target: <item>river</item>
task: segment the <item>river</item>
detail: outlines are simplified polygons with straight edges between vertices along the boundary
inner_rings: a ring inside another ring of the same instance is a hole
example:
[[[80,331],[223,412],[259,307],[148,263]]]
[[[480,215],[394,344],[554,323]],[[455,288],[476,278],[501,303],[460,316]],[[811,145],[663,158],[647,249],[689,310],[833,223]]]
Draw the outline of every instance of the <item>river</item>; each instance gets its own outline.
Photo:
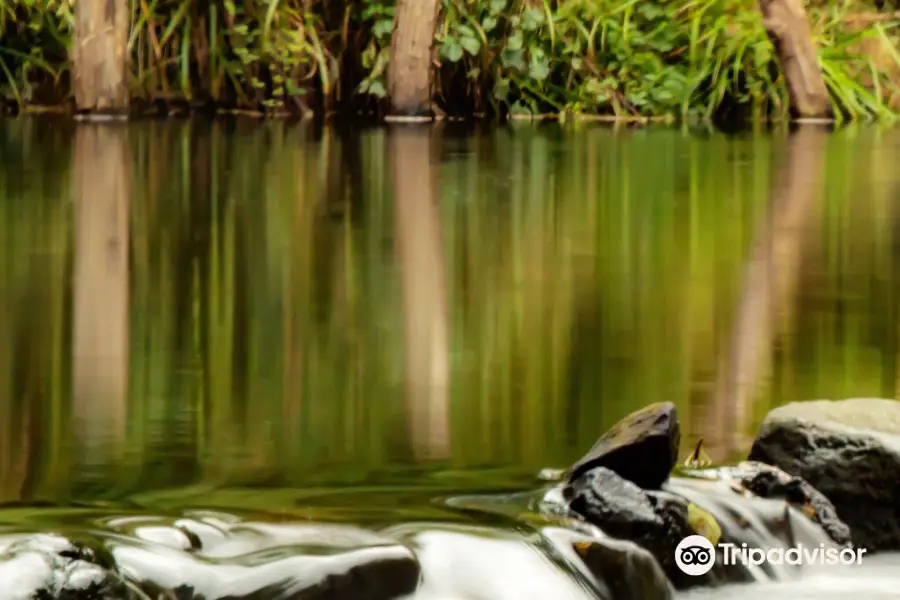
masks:
[[[738,133],[583,125],[380,127],[251,121],[153,122],[102,126],[28,119],[0,121],[0,522],[17,531],[107,531],[138,540],[134,525],[162,524],[158,533],[200,513],[267,523],[314,522],[400,528],[417,523],[452,523],[491,530],[496,520],[449,513],[437,500],[460,495],[509,493],[539,488],[541,469],[568,467],[616,420],[651,402],[672,401],[678,408],[685,450],[702,437],[715,460],[732,461],[743,456],[768,409],[798,399],[900,395],[900,171],[900,132],[870,128]],[[461,587],[458,598],[563,598],[571,582],[548,566],[538,567],[521,542],[461,552],[495,565]],[[800,582],[760,583],[686,597],[800,598],[896,597],[898,559],[889,555],[847,575],[855,592],[841,592],[843,574],[812,574]]]

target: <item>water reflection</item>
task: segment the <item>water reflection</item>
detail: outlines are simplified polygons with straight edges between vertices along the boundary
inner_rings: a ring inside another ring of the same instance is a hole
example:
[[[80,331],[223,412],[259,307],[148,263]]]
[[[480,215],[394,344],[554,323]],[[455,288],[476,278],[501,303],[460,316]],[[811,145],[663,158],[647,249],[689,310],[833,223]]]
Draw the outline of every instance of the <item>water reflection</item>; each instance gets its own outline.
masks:
[[[708,445],[710,451],[720,459],[746,448],[751,444],[751,404],[768,378],[777,339],[784,331],[790,331],[791,305],[796,297],[803,238],[808,232],[822,199],[821,177],[825,151],[828,141],[828,129],[814,125],[803,125],[790,134],[784,142],[785,151],[776,158],[779,164],[772,189],[771,208],[760,228],[759,236],[746,267],[736,318],[727,339],[719,368],[707,431],[713,436]]]
[[[812,130],[753,137],[689,137],[678,132],[520,126],[476,131],[401,128],[342,131],[276,123],[143,123],[122,128],[27,121],[0,122],[0,203],[0,494],[3,502],[76,496],[111,497],[164,488],[371,486],[498,488],[519,486],[544,466],[569,464],[613,421],[650,401],[676,401],[688,438],[719,440],[721,454],[740,448],[771,405],[801,398],[896,394],[899,356],[896,294],[896,135],[861,129],[828,136]],[[275,501],[232,491],[221,502],[253,504]]]
[[[85,463],[118,458],[126,436],[129,360],[129,257],[130,237],[129,219],[131,160],[126,128],[122,125],[83,125],[76,128],[74,178],[74,236],[72,365],[72,429],[80,445],[90,454]],[[89,458],[92,449],[98,453],[97,459]]]
[[[405,341],[406,408],[411,434],[410,442],[417,457],[446,458],[450,451],[448,423],[449,407],[449,360],[445,273],[440,217],[434,191],[435,183],[431,144],[431,128],[396,126],[389,133],[389,153],[392,163],[395,204],[397,255],[401,271]]]

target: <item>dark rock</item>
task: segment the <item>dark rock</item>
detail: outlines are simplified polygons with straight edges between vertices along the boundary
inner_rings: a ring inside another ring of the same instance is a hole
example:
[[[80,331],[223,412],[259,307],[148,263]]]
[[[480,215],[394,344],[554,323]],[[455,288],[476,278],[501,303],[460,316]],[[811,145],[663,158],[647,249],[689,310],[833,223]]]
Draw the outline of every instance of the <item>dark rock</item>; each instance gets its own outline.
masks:
[[[767,415],[750,452],[750,460],[773,465],[806,481],[833,503],[838,516],[849,526],[853,544],[868,551],[900,549],[900,427],[900,402],[880,399],[851,399],[840,401],[821,401],[793,403],[773,410]]]
[[[718,536],[717,543],[756,548],[791,548],[799,542],[808,546],[847,542],[847,528],[837,517],[833,508],[825,497],[805,482],[766,465],[744,463],[738,468],[716,470],[722,479],[670,479],[663,490],[643,490],[608,469],[600,467],[586,473],[566,487],[563,493],[570,511],[612,537],[632,542],[647,550],[656,560],[676,589],[753,581],[754,573],[746,566],[725,564],[723,555],[718,553],[714,567],[702,576],[691,576],[682,572],[675,561],[676,549],[683,539],[692,535]],[[775,566],[764,564],[758,567],[775,579],[780,576]]]
[[[654,556],[676,588],[681,589],[718,580],[717,575],[713,573],[698,577],[685,575],[675,564],[675,549],[682,538],[695,534],[688,520],[687,501],[676,495],[660,491],[645,491],[607,468],[599,467],[584,474],[569,485],[565,492],[571,510],[612,537],[631,541],[646,549]]]
[[[600,539],[572,530],[554,527],[545,527],[542,531],[543,536],[577,569],[583,572],[600,597],[612,600],[669,600],[673,597],[672,588],[665,574],[651,553],[642,547],[630,541],[607,538]]]
[[[838,516],[834,505],[819,491],[802,478],[790,475],[776,467],[757,462],[747,461],[740,466],[749,471],[740,479],[743,487],[759,497],[773,499],[782,499],[786,501],[815,523],[822,527],[832,540],[840,546],[847,547],[852,546],[850,529]]]
[[[584,474],[569,485],[564,493],[569,502],[570,508],[590,522],[596,524],[609,533],[627,539],[650,532],[658,531],[661,526],[661,522],[644,490],[607,468],[599,467]]]
[[[58,535],[36,534],[21,537],[6,545],[0,554],[0,588],[3,592],[3,598],[10,600],[121,600],[131,598],[130,591],[111,564],[111,560],[97,552]]]
[[[658,489],[669,476],[677,460],[680,442],[680,432],[676,408],[671,402],[653,404],[622,419],[600,437],[591,450],[569,470],[569,481],[574,481],[586,472],[596,467],[605,467],[645,489]]]

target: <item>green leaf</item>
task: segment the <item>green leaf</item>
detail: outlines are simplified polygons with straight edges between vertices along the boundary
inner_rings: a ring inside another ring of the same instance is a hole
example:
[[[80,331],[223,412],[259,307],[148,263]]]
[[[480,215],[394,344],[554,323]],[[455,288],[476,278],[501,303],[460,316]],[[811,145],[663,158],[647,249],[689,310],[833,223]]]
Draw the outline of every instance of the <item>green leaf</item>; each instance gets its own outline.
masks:
[[[304,88],[296,86],[289,78],[285,82],[285,86],[287,91],[289,95],[294,96],[304,96],[308,91]]]
[[[506,47],[510,50],[520,50],[523,46],[523,37],[521,32],[515,32],[507,41]]]
[[[476,37],[477,35],[474,29],[470,26],[463,24],[459,24],[456,29],[460,37]]]
[[[532,31],[538,29],[544,22],[544,13],[538,9],[531,8],[525,11],[522,15],[522,21],[521,26],[523,30]]]
[[[386,90],[383,83],[380,79],[372,82],[369,86],[368,93],[379,98],[384,98],[386,95]]]
[[[382,39],[391,35],[393,28],[393,19],[380,19],[375,24],[373,28],[373,35],[378,39]]]
[[[447,37],[441,47],[440,55],[451,62],[457,62],[463,57],[463,47],[453,37]]]
[[[700,508],[692,503],[688,503],[688,519],[691,526],[696,532],[709,540],[713,545],[717,544],[721,537],[722,531],[715,518],[708,512]]]
[[[638,90],[639,91],[630,92],[627,96],[627,100],[631,103],[637,107],[641,107],[647,105],[647,95],[646,91]]]
[[[658,4],[654,2],[642,2],[638,4],[638,13],[648,20],[652,20],[664,13],[664,9]]]
[[[489,7],[489,11],[491,15],[497,15],[506,9],[507,4],[507,0],[492,0]]]
[[[481,42],[478,38],[474,37],[464,37],[460,39],[460,45],[470,54],[474,56],[478,54],[481,48]]]
[[[672,104],[675,97],[669,90],[662,88],[651,88],[650,93],[652,99],[655,103],[663,105],[668,105]]]
[[[584,88],[587,92],[593,95],[598,95],[603,94],[605,90],[604,85],[597,79],[591,76],[586,82]]]
[[[501,52],[501,62],[504,68],[512,68],[522,70],[526,70],[526,65],[524,59],[524,53],[521,49],[514,50],[507,48]]]
[[[529,76],[535,80],[542,81],[548,77],[550,72],[548,59],[542,56],[533,55],[529,67]]]
[[[510,88],[510,83],[508,79],[499,79],[495,82],[492,93],[495,99],[502,102],[506,102],[507,100]]]
[[[520,101],[517,101],[511,106],[510,111],[511,113],[520,115],[531,114],[534,112],[531,109]]]
[[[498,21],[496,17],[492,15],[488,15],[482,22],[482,27],[485,32],[489,32],[493,30],[496,26]]]

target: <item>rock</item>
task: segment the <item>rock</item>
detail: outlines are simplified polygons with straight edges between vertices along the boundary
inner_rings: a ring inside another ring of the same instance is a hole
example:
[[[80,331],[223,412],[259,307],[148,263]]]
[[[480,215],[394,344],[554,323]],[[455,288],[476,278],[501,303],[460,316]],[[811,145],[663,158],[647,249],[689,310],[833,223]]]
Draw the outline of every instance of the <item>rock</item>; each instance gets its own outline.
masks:
[[[598,467],[584,474],[569,485],[564,492],[564,496],[568,499],[570,508],[574,511],[612,535],[629,539],[635,536],[658,530],[662,524],[645,492],[635,484],[626,480],[608,468]]]
[[[111,543],[113,555],[121,569],[150,597],[203,598],[207,600],[254,600],[261,598],[276,600],[390,600],[415,592],[420,576],[419,565],[411,550],[384,536],[361,528],[331,524],[281,524],[245,522],[219,525],[226,539],[208,547],[184,551],[162,544],[140,544],[135,541]]]
[[[599,597],[614,600],[669,600],[673,599],[672,588],[665,574],[651,553],[642,547],[630,541],[607,538],[602,539],[572,530],[555,527],[544,527],[541,533],[572,566],[583,573],[598,593]]]
[[[0,589],[5,600],[120,600],[133,598],[130,591],[109,560],[93,550],[75,543],[61,536],[48,534],[35,534],[7,539],[0,555]]]
[[[697,577],[685,575],[675,564],[675,548],[684,537],[694,534],[688,519],[687,501],[676,495],[661,491],[645,491],[607,468],[599,467],[584,474],[569,485],[564,492],[571,510],[612,537],[630,541],[646,549],[654,556],[676,588],[680,589],[717,580],[717,572]]]
[[[675,404],[667,402],[650,405],[622,419],[600,437],[591,450],[569,470],[569,482],[574,481],[586,472],[596,467],[605,467],[644,489],[658,489],[669,476],[677,460],[680,442],[680,431]]]
[[[629,600],[599,595],[559,559],[550,542],[530,528],[503,528],[420,522],[393,526],[383,532],[388,535],[405,543],[414,550],[422,568],[422,582],[414,598],[433,600],[476,598],[495,600],[543,600],[561,598],[569,600]]]
[[[802,478],[790,475],[776,467],[757,462],[748,461],[741,464],[740,469],[747,471],[740,480],[743,487],[754,494],[763,498],[782,499],[786,501],[815,523],[822,527],[831,539],[840,546],[847,547],[852,546],[850,528],[838,516],[834,505],[819,491]]]
[[[773,467],[756,463],[744,463],[740,466],[717,470],[720,477],[716,479],[695,479],[673,478],[666,482],[664,490],[643,490],[607,468],[599,467],[584,474],[565,488],[562,494],[567,501],[569,511],[613,538],[630,541],[647,550],[656,560],[675,588],[681,590],[693,587],[752,581],[756,575],[748,567],[724,564],[724,557],[720,554],[714,567],[701,577],[684,574],[675,562],[675,549],[684,538],[700,533],[714,544],[731,544],[756,548],[791,548],[798,543],[813,547],[835,544],[844,545],[848,542],[848,527],[838,519],[833,507],[824,496],[801,479],[788,475]],[[759,567],[771,578],[782,576],[773,565],[764,564]]]
[[[678,545],[684,538],[697,533],[691,525],[689,511],[690,502],[682,496],[666,491],[649,491],[648,495],[658,516],[663,524],[658,534],[638,540],[639,543],[652,552],[675,587],[680,590],[698,586],[712,586],[731,581],[743,581],[748,580],[741,571],[723,565],[720,559],[711,571],[701,576],[690,576],[681,571],[675,561],[675,551]]]
[[[900,401],[861,398],[838,401],[817,401],[793,403],[773,410],[767,415],[753,445],[748,459],[776,466],[790,474],[804,479],[833,503],[838,516],[849,526],[853,544],[870,552],[900,549],[900,520],[897,515],[900,504]]]

